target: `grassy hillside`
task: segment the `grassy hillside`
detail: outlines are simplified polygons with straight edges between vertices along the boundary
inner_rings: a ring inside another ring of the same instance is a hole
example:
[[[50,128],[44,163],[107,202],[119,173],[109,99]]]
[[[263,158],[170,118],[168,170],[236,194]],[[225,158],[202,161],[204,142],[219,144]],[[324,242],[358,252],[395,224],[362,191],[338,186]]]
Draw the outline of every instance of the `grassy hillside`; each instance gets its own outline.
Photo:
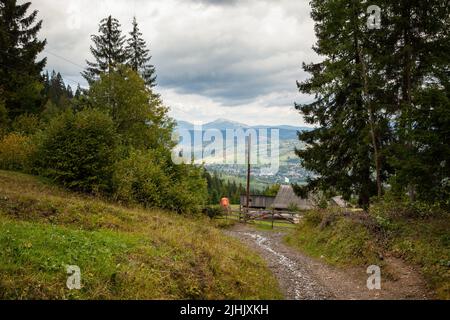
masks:
[[[382,208],[378,207],[373,208],[371,216],[357,213],[351,214],[345,216],[337,212],[323,211],[308,212],[303,221],[294,232],[285,239],[288,244],[314,257],[321,257],[330,264],[341,266],[358,265],[367,266],[372,264],[383,266],[385,262],[381,258],[387,254],[395,256],[419,267],[430,287],[435,290],[438,297],[442,299],[450,299],[450,220],[448,215],[437,215],[433,217],[423,218],[392,216],[388,218],[378,215],[379,212],[394,208],[389,205]]]
[[[69,193],[34,177],[17,173],[0,171],[0,273],[0,299],[274,299],[281,298],[276,282],[261,259],[244,248],[236,241],[225,236],[205,218],[188,218],[165,212],[123,207],[97,199]],[[66,265],[78,265],[81,270],[82,290],[67,290],[66,285]]]

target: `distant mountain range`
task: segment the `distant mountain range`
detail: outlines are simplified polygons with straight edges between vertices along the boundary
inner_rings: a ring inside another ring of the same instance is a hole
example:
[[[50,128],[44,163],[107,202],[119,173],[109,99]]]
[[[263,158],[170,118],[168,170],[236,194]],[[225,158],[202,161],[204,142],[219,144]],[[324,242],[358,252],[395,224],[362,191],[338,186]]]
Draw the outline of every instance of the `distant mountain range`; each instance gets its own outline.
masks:
[[[211,129],[216,129],[222,131],[226,131],[227,129],[236,130],[241,129],[245,130],[252,129],[258,130],[259,129],[265,129],[269,130],[274,129],[278,129],[279,131],[280,140],[286,140],[297,139],[297,131],[308,131],[312,129],[308,127],[296,127],[287,125],[273,126],[267,126],[261,125],[255,126],[251,126],[241,123],[224,119],[218,119],[214,121],[203,125],[202,126],[203,131]],[[192,123],[180,120],[177,120],[177,125],[176,130],[186,130],[193,131],[195,126]]]

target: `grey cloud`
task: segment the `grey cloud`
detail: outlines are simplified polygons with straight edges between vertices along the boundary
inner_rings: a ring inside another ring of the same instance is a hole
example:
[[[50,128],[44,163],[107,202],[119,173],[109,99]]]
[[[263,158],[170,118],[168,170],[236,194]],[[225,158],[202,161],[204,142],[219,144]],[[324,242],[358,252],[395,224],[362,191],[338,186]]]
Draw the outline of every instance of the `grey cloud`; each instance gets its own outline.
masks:
[[[67,60],[63,60],[48,53],[48,69],[57,69],[68,79],[73,87],[77,81],[84,82],[80,75],[86,59],[92,59],[89,51],[90,35],[97,32],[99,20],[111,13],[120,20],[124,34],[129,32],[133,15],[136,15],[153,57],[152,61],[157,70],[159,87],[163,89],[173,89],[180,93],[201,95],[215,100],[227,106],[238,106],[274,92],[292,92],[295,97],[296,91],[295,80],[303,80],[306,76],[301,69],[301,63],[318,60],[311,48],[314,42],[313,24],[309,16],[308,0],[299,0],[259,1],[254,0],[224,1],[217,0],[117,1],[104,1],[70,0],[63,2],[56,2],[52,0],[33,0],[33,7],[40,10],[39,16],[44,19],[44,26],[40,36],[48,38],[47,52],[57,53]],[[79,20],[80,24],[78,28],[68,28],[69,19]],[[290,107],[294,101],[290,102],[281,101]],[[269,102],[276,105],[277,100]]]

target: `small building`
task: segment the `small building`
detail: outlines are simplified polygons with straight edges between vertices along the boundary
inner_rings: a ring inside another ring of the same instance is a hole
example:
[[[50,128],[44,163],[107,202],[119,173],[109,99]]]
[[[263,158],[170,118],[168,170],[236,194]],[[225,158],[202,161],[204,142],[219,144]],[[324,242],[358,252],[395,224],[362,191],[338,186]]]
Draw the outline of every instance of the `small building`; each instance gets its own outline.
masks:
[[[333,197],[330,201],[330,205],[333,207],[346,208],[350,208],[351,206],[351,204],[344,200],[342,196],[335,196],[337,197]]]
[[[275,199],[275,197],[256,195],[250,195],[249,200],[249,207],[253,209],[267,209],[271,208],[273,203]],[[241,195],[240,199],[240,203],[241,207],[246,207],[246,199],[247,199],[246,195]]]
[[[252,209],[273,209],[283,211],[288,211],[291,207],[295,207],[301,210],[309,210],[314,208],[314,204],[312,200],[308,199],[303,199],[295,194],[295,193],[291,185],[281,185],[276,197],[265,196],[255,195],[251,195],[249,201],[249,207]],[[246,207],[246,195],[241,195],[240,204],[242,208]]]
[[[272,208],[276,210],[288,210],[292,207],[296,207],[300,210],[310,210],[314,208],[314,204],[312,200],[308,199],[303,199],[296,195],[291,185],[281,185],[273,204],[272,203]]]

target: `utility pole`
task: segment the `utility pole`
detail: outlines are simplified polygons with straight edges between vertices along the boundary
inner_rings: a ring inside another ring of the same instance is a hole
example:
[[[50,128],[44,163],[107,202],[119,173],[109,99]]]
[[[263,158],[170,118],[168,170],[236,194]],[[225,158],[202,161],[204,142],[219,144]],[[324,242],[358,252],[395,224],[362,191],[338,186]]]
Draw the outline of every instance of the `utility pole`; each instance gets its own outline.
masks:
[[[249,133],[247,147],[248,147],[247,154],[247,161],[248,165],[247,172],[247,178],[246,197],[246,209],[247,215],[249,212],[250,192],[250,181],[251,167],[250,163],[251,141],[251,136]]]

